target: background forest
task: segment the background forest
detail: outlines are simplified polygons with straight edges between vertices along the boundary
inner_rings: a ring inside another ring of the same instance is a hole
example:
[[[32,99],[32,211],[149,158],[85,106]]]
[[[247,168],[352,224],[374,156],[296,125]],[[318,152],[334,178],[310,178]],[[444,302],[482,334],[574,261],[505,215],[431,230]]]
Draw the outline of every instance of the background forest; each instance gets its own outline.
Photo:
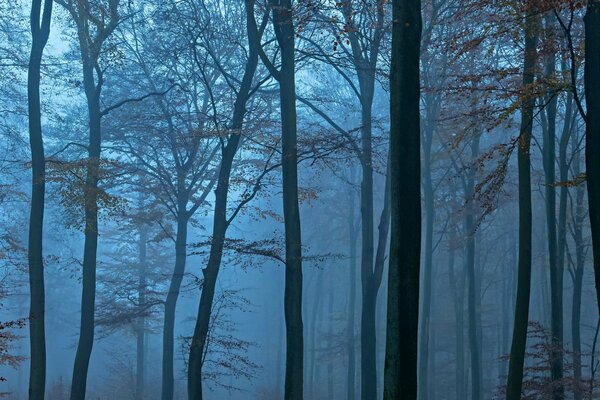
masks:
[[[600,163],[600,82],[600,0],[557,0],[0,0],[0,395],[10,399],[365,399],[416,399],[423,400],[503,399],[600,399],[599,308],[593,262],[600,274]]]

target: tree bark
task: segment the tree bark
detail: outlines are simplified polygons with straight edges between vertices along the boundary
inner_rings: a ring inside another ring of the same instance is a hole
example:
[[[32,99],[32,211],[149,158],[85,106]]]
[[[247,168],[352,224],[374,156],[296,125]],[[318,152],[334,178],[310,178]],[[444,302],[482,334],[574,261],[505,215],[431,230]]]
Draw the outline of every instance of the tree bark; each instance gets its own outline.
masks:
[[[551,377],[553,384],[553,400],[560,400],[564,398],[564,388],[562,384],[563,372],[563,358],[562,354],[563,340],[563,272],[557,260],[557,231],[555,182],[556,178],[555,164],[556,158],[555,150],[557,109],[558,100],[556,90],[551,87],[555,78],[556,64],[554,50],[547,55],[545,76],[550,86],[546,93],[545,108],[547,125],[543,139],[543,163],[545,175],[545,200],[548,249],[550,275],[551,307],[551,329],[553,348],[551,359]],[[553,20],[554,16],[546,15],[546,26],[547,36],[551,41],[554,36],[553,30],[554,26]]]
[[[584,74],[587,115],[586,126],[586,148],[585,152],[589,214],[592,237],[593,260],[595,277],[595,283],[598,307],[600,312],[600,160],[598,156],[600,152],[600,0],[589,0],[585,17],[585,65]]]
[[[281,68],[279,72],[280,100],[282,132],[282,155],[283,201],[285,236],[285,262],[286,266],[284,300],[284,309],[286,325],[286,355],[285,400],[299,400],[303,398],[303,350],[302,291],[302,267],[301,230],[298,193],[296,87],[295,80],[295,35],[292,0],[279,0],[276,4],[272,4],[273,26],[281,54]]]
[[[136,324],[136,385],[135,396],[136,400],[144,400],[145,371],[145,342],[146,320],[144,316],[140,314],[137,319]],[[143,314],[146,301],[146,269],[147,243],[148,239],[147,230],[147,225],[143,224],[139,230],[139,237],[138,248],[139,254],[138,258],[139,262],[138,271],[138,307]],[[141,200],[141,209],[142,211],[145,203]]]
[[[85,400],[88,370],[94,339],[96,283],[96,274],[98,239],[98,184],[100,172],[101,130],[100,88],[102,78],[98,77],[98,87],[94,75],[94,68],[96,63],[82,47],[83,75],[83,84],[88,106],[89,141],[84,192],[85,222],[82,291],[82,300],[79,341],[76,353],[72,379],[71,400]]]
[[[29,315],[30,337],[30,361],[29,400],[44,400],[46,374],[45,312],[45,295],[43,249],[43,224],[45,205],[45,160],[41,118],[40,84],[41,66],[42,55],[49,36],[53,0],[45,0],[42,14],[42,0],[33,0],[30,18],[32,41],[28,70],[28,102],[29,134],[31,153],[32,175],[31,207],[30,211],[28,249],[30,296],[30,311]]]
[[[179,191],[178,208],[177,227],[175,249],[175,264],[169,288],[165,302],[164,319],[163,323],[162,382],[161,400],[172,400],[174,395],[174,340],[175,318],[176,307],[185,270],[187,254],[187,247],[188,225],[189,217],[186,209],[187,203],[187,194],[181,190]],[[179,177],[179,188],[183,188],[183,179]],[[184,176],[180,172],[179,176]]]
[[[573,236],[575,248],[575,261],[573,277],[573,293],[572,304],[571,327],[573,355],[574,395],[574,400],[581,400],[583,397],[582,367],[581,324],[581,312],[583,283],[585,260],[584,248],[583,229],[585,218],[585,212],[584,203],[585,191],[583,186],[579,186],[575,188],[575,215],[573,215]],[[574,155],[572,162],[574,175],[577,176],[581,172],[579,152]],[[575,134],[572,141],[574,150],[578,144],[579,138]]]
[[[521,110],[521,127],[517,145],[518,149],[519,222],[519,243],[517,297],[515,308],[515,318],[509,365],[506,393],[506,400],[519,400],[521,397],[529,315],[531,283],[532,231],[531,176],[530,149],[535,101],[534,96],[530,93],[534,82],[537,54],[536,50],[537,40],[538,18],[534,9],[528,9],[525,21],[525,44],[523,81],[524,97]],[[527,4],[532,5],[532,0]]]
[[[468,333],[471,367],[471,398],[474,400],[480,400],[482,395],[482,389],[480,343],[478,332],[479,322],[479,311],[478,302],[480,291],[478,289],[475,263],[475,238],[476,232],[475,213],[476,211],[473,202],[475,179],[475,167],[473,164],[469,170],[465,192],[466,212],[465,223],[466,245],[466,265],[468,288],[468,318],[469,322]],[[479,153],[480,134],[476,133],[471,145],[471,160],[474,164]]]
[[[355,218],[355,198],[353,190],[350,195],[350,201],[348,223],[350,246],[349,275],[349,306],[347,328],[347,346],[348,358],[347,381],[347,400],[355,400],[356,396],[355,392],[356,388],[355,378],[356,364],[355,337],[355,320],[356,298],[356,263],[357,253],[356,249],[357,237]]]
[[[420,0],[393,0],[392,53],[390,76],[390,113],[391,117],[390,138],[391,230],[388,288],[388,311],[384,384],[384,400],[416,400],[418,388],[417,372],[421,229],[420,166],[420,87],[419,70],[420,44],[422,28]]]

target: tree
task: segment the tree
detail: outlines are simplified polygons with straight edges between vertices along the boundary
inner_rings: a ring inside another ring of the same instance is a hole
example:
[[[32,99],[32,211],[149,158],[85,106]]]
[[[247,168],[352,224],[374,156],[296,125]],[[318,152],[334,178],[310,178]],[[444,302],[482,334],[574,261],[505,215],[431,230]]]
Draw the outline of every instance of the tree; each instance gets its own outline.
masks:
[[[32,163],[32,187],[28,253],[30,284],[30,344],[31,354],[29,392],[29,399],[43,399],[45,391],[46,369],[45,316],[45,295],[43,249],[42,245],[45,189],[45,159],[42,132],[40,94],[40,77],[42,54],[50,33],[50,25],[53,0],[45,0],[42,14],[42,0],[33,0],[30,19],[32,39],[32,43],[28,71],[28,97],[29,131]]]
[[[537,55],[538,16],[533,1],[527,1],[525,11],[525,25],[524,29],[525,37],[523,80],[523,88],[521,104],[521,126],[517,144],[518,148],[518,177],[519,199],[519,241],[517,297],[516,301],[513,334],[510,356],[506,396],[506,400],[517,400],[521,397],[529,315],[531,284],[532,235],[531,173],[531,162],[530,149],[533,125],[535,98],[533,90],[536,69]]]
[[[600,0],[589,0],[585,17],[585,63],[584,74],[586,102],[586,145],[585,156],[587,183],[589,214],[592,236],[592,244],[596,291],[599,310],[600,310],[600,159],[598,155],[600,151]]]
[[[303,398],[303,354],[304,350],[302,308],[302,246],[298,186],[297,118],[296,104],[295,57],[295,34],[292,0],[273,0],[268,3],[272,14],[272,23],[280,55],[280,69],[276,68],[260,46],[259,49],[261,59],[271,74],[279,84],[279,88],[282,140],[282,154],[281,159],[283,183],[282,198],[283,202],[285,237],[285,276],[284,309],[286,328],[286,364],[284,396],[286,400],[299,400]],[[259,38],[258,34],[253,37]]]
[[[248,52],[242,79],[239,85],[239,89],[233,88],[236,93],[233,115],[226,136],[226,142],[221,144],[221,162],[219,168],[215,194],[215,202],[213,220],[212,237],[210,245],[210,253],[206,268],[202,269],[204,278],[196,322],[190,348],[188,370],[188,399],[199,400],[203,399],[202,388],[202,364],[206,349],[217,279],[222,259],[227,230],[232,221],[240,210],[240,208],[254,197],[259,187],[259,181],[257,181],[252,192],[243,199],[241,204],[233,211],[232,215],[228,217],[228,200],[233,163],[242,139],[242,130],[247,111],[247,104],[254,91],[253,83],[258,64],[260,39],[266,26],[267,18],[259,29],[256,25],[254,14],[255,0],[245,0],[248,41]]]
[[[388,310],[384,386],[384,400],[404,399],[417,400],[417,372],[421,225],[420,170],[420,92],[419,65],[422,24],[421,15],[421,2],[417,0],[394,0],[392,4],[392,63],[390,73],[390,116],[391,228],[388,286]]]
[[[86,162],[86,175],[84,188],[85,232],[83,263],[82,304],[79,340],[74,364],[70,399],[81,400],[85,398],[88,368],[94,340],[94,325],[97,253],[98,249],[98,203],[99,191],[98,184],[101,174],[101,164],[100,160],[102,137],[101,119],[103,115],[100,99],[104,82],[105,69],[101,65],[100,58],[104,45],[121,20],[119,9],[120,0],[107,0],[106,3],[87,0],[55,0],[68,11],[76,27],[82,65],[83,87],[87,101],[89,134],[88,155]]]

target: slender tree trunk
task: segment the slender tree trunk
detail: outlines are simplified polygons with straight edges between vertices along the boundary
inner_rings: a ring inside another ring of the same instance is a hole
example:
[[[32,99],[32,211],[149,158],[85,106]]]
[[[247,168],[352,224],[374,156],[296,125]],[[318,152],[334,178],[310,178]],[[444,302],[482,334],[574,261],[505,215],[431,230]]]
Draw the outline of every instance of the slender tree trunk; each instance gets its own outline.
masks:
[[[295,32],[293,20],[293,9],[291,0],[279,0],[278,4],[273,4],[273,26],[281,54],[281,68],[278,79],[280,88],[280,98],[282,133],[282,164],[283,186],[283,203],[285,232],[286,264],[284,307],[286,326],[286,365],[285,400],[299,400],[303,398],[303,356],[302,281],[301,229],[298,194],[296,89],[295,78]]]
[[[553,345],[553,351],[551,357],[551,376],[553,384],[553,400],[560,400],[564,398],[564,388],[562,384],[563,370],[563,358],[562,354],[563,340],[563,271],[559,267],[557,259],[557,240],[556,195],[555,184],[556,176],[555,167],[556,155],[555,151],[557,110],[558,100],[556,91],[551,86],[546,92],[545,107],[547,126],[543,140],[543,163],[545,175],[545,197],[547,234],[550,276],[551,306],[551,330]],[[553,50],[547,55],[545,75],[550,84],[554,83],[556,69],[555,54]],[[554,16],[546,14],[546,30],[550,39],[554,38]]]
[[[478,301],[480,292],[478,289],[475,263],[475,237],[476,233],[475,214],[476,211],[473,202],[475,179],[475,168],[473,165],[469,170],[465,195],[466,209],[465,225],[466,243],[466,265],[468,288],[468,314],[469,326],[468,333],[471,367],[471,398],[474,400],[480,400],[482,395],[482,389],[480,344],[478,332],[479,321],[478,317],[479,313]],[[475,163],[479,153],[479,147],[480,135],[478,132],[471,143],[471,157],[472,163]]]
[[[573,236],[575,248],[576,264],[574,267],[573,282],[573,295],[572,304],[571,327],[573,350],[574,397],[574,400],[582,400],[583,394],[581,344],[581,312],[583,281],[585,260],[584,251],[583,226],[585,219],[585,212],[584,203],[585,191],[582,186],[575,187],[575,214],[573,217]],[[573,171],[576,177],[580,172],[580,159],[578,151],[573,159]],[[574,149],[576,149],[578,144],[578,139],[575,135],[573,138]]]
[[[390,76],[390,113],[391,117],[390,136],[391,228],[388,287],[388,310],[384,383],[384,400],[416,400],[418,388],[417,374],[421,228],[420,167],[420,118],[419,113],[420,91],[419,66],[421,31],[422,33],[421,4],[419,0],[393,0],[392,53]]]
[[[452,231],[449,238],[450,246],[448,260],[449,281],[453,296],[453,302],[455,314],[455,330],[456,352],[455,385],[456,400],[465,399],[464,386],[465,365],[464,354],[464,283],[465,269],[463,268],[461,283],[457,282],[455,268],[455,251],[456,233]]]
[[[332,276],[330,280],[329,290],[328,297],[328,335],[327,342],[328,348],[327,352],[331,354],[334,344],[333,333],[335,317],[334,314],[334,300],[335,286],[334,281]],[[334,384],[335,380],[334,371],[334,360],[330,355],[327,364],[327,399],[334,399]]]
[[[32,175],[31,207],[30,212],[28,251],[30,294],[30,311],[29,315],[30,335],[30,355],[29,400],[44,400],[46,372],[45,313],[45,296],[43,250],[43,224],[45,205],[45,160],[41,118],[40,84],[41,66],[42,55],[49,36],[52,7],[53,0],[45,0],[42,17],[42,0],[33,0],[30,19],[32,38],[32,43],[28,69],[28,101],[29,133],[31,153]]]
[[[75,359],[72,379],[71,400],[85,400],[88,370],[94,339],[97,252],[98,244],[98,184],[100,172],[101,132],[100,86],[95,83],[94,72],[94,62],[89,59],[89,55],[83,54],[83,84],[88,104],[89,134],[88,155],[86,177],[84,191],[85,227],[83,263],[82,298],[80,333]]]
[[[424,130],[423,141],[423,158],[422,162],[423,176],[423,193],[425,208],[425,240],[423,282],[422,304],[420,330],[419,357],[419,398],[422,400],[427,400],[429,388],[428,381],[428,366],[430,355],[429,347],[432,292],[433,245],[433,232],[435,216],[434,195],[431,167],[431,155],[433,134],[432,121],[428,121],[428,128]]]
[[[518,176],[519,198],[519,244],[518,267],[517,299],[515,309],[515,317],[507,383],[506,400],[519,400],[521,397],[529,315],[531,283],[532,233],[531,175],[530,149],[535,101],[534,96],[530,94],[523,99],[521,113],[521,127],[518,142]],[[523,86],[525,92],[530,91],[534,81],[537,55],[536,53],[538,18],[534,9],[528,9],[525,24],[525,40]],[[527,4],[532,5],[532,0]]]
[[[349,277],[350,292],[349,293],[349,307],[347,327],[348,342],[347,343],[348,360],[347,379],[347,400],[355,400],[356,396],[355,391],[356,387],[355,378],[356,374],[355,327],[356,291],[356,263],[357,253],[356,249],[357,237],[357,233],[355,219],[355,199],[354,192],[351,192],[350,199],[348,226],[350,242]]]
[[[176,307],[185,270],[187,254],[187,246],[188,224],[189,216],[186,210],[187,200],[187,194],[180,192],[178,203],[179,214],[177,220],[177,227],[175,247],[175,264],[170,284],[165,303],[163,327],[162,360],[162,387],[161,396],[162,400],[172,400],[174,395],[174,341],[175,319]],[[180,188],[184,185],[179,184]],[[183,181],[180,177],[179,181]]]
[[[135,396],[136,400],[144,400],[145,369],[145,337],[146,319],[142,314],[137,318],[136,335],[136,385]],[[146,225],[142,225],[139,230],[139,238],[138,249],[139,253],[138,289],[138,306],[142,311],[146,304],[146,272],[147,244],[148,238]],[[143,211],[144,203],[142,200],[141,208]]]
[[[600,152],[600,0],[589,0],[585,17],[585,79],[585,93],[587,109],[586,128],[586,167],[589,213],[592,238],[592,244],[597,302],[600,311],[600,160],[598,156]]]
[[[246,0],[247,28],[249,39],[249,55],[240,87],[234,106],[231,128],[234,133],[229,138],[223,151],[215,195],[215,207],[213,221],[213,231],[209,259],[206,267],[203,271],[204,278],[198,312],[190,351],[188,367],[188,396],[190,400],[202,400],[202,372],[203,358],[206,351],[212,307],[214,299],[217,277],[220,269],[227,230],[230,224],[227,215],[229,187],[233,162],[239,146],[246,108],[253,80],[258,64],[258,46],[259,38],[253,38],[249,36],[258,34],[253,13],[254,9],[254,0]]]

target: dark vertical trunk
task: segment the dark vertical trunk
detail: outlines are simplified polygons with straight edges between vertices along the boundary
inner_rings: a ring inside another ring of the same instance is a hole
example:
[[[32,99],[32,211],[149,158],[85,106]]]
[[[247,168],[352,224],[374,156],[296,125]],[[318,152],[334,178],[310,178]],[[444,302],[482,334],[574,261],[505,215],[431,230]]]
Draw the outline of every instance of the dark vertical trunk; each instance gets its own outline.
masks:
[[[96,273],[98,238],[98,184],[100,172],[101,130],[100,90],[102,77],[98,76],[98,84],[95,83],[94,71],[95,63],[89,59],[89,56],[83,54],[83,84],[87,100],[89,124],[89,138],[86,177],[84,190],[85,226],[83,262],[82,299],[80,330],[80,335],[75,358],[72,380],[71,395],[71,400],[85,400],[88,370],[94,339],[95,304],[96,290]]]
[[[551,320],[551,330],[553,345],[553,349],[551,357],[551,377],[553,384],[553,400],[560,400],[564,398],[564,388],[562,384],[563,370],[562,344],[563,340],[563,272],[557,261],[557,242],[556,197],[555,182],[556,178],[555,165],[556,155],[555,151],[557,106],[557,94],[554,88],[550,87],[546,90],[545,109],[547,125],[543,139],[543,163],[545,175],[545,196],[547,235],[550,276]],[[556,63],[554,50],[547,55],[545,76],[550,86],[555,78]],[[546,15],[546,28],[548,38],[552,40],[554,33],[554,15]]]
[[[420,90],[419,68],[420,44],[422,25],[420,0],[393,0],[392,53],[390,76],[390,113],[391,117],[390,134],[391,230],[389,265],[386,351],[384,381],[384,400],[416,400],[418,388],[417,373],[421,229],[420,166],[420,118],[419,114]]]
[[[482,395],[481,381],[482,383],[481,372],[480,344],[478,332],[478,317],[479,313],[478,306],[479,292],[477,282],[475,263],[475,241],[476,229],[475,216],[476,210],[474,205],[475,165],[479,152],[480,135],[477,132],[471,144],[471,160],[473,164],[469,170],[469,175],[467,179],[467,185],[465,193],[466,210],[465,223],[466,245],[466,265],[468,288],[468,298],[467,302],[469,326],[468,330],[468,334],[471,368],[471,398],[474,400],[480,400]]]
[[[600,311],[600,158],[597,154],[600,154],[600,0],[589,0],[585,17],[585,90],[585,95],[587,108],[586,129],[586,169],[589,212],[592,241],[593,259],[597,300],[598,306]]]
[[[163,338],[162,348],[162,383],[161,400],[172,400],[174,395],[174,342],[175,316],[176,306],[185,270],[187,253],[187,246],[188,224],[189,217],[186,209],[187,201],[187,195],[183,189],[183,179],[179,178],[179,186],[180,192],[178,202],[178,207],[177,228],[175,246],[175,264],[167,296],[164,305]]]
[[[585,190],[583,186],[579,186],[575,188],[575,214],[573,217],[573,239],[574,239],[576,262],[574,267],[573,282],[573,293],[571,323],[571,329],[573,348],[573,373],[575,381],[574,384],[574,400],[581,400],[583,397],[582,366],[581,348],[581,312],[583,281],[585,260],[584,249],[583,229],[585,218],[585,211],[584,202]],[[580,165],[581,159],[577,151],[572,161],[574,175],[577,176],[580,172]],[[572,141],[573,145],[573,150],[577,148],[578,136],[574,136]]]
[[[530,149],[535,101],[534,95],[529,94],[523,101],[521,111],[521,127],[517,145],[518,149],[519,224],[519,243],[517,297],[515,308],[515,318],[509,365],[506,393],[506,400],[519,400],[521,396],[529,315],[531,282],[532,234],[531,173]],[[533,84],[535,75],[537,34],[538,23],[535,9],[528,9],[525,24],[525,44],[524,59],[523,88],[526,93],[530,91]],[[533,5],[532,0],[527,5]]]
[[[347,380],[347,400],[355,400],[356,396],[355,391],[356,387],[355,378],[356,359],[355,342],[355,320],[356,298],[356,266],[357,250],[356,252],[357,234],[355,219],[355,199],[354,192],[351,192],[350,199],[348,226],[350,242],[349,277],[350,292],[349,293],[349,306],[347,328],[348,341],[347,344],[348,359]]]
[[[145,327],[146,321],[144,316],[146,303],[146,267],[147,245],[148,238],[146,225],[142,225],[139,230],[138,257],[139,262],[138,271],[138,307],[140,310],[140,314],[137,319],[136,324],[136,385],[135,396],[136,400],[140,400],[144,399],[145,363]],[[143,211],[144,203],[142,200],[141,208]]]
[[[30,19],[32,38],[32,43],[28,69],[28,80],[27,84],[28,98],[29,133],[31,153],[32,181],[31,204],[29,226],[28,253],[30,292],[30,311],[29,315],[30,335],[30,362],[29,399],[38,400],[44,399],[46,374],[45,314],[45,295],[43,253],[43,224],[45,205],[45,159],[41,120],[40,80],[42,55],[49,35],[52,6],[52,0],[45,0],[42,17],[42,0],[33,0]]]
[[[280,0],[277,5],[273,7],[273,25],[281,54],[281,68],[279,75],[282,136],[283,208],[284,212],[286,268],[284,302],[284,307],[286,326],[286,365],[285,400],[298,400],[303,398],[303,351],[302,286],[301,230],[298,195],[296,90],[295,79],[295,33],[293,21],[293,10],[291,0]]]
[[[253,80],[258,64],[258,47],[259,38],[250,36],[258,34],[253,13],[254,9],[254,0],[246,0],[247,27],[249,46],[249,54],[239,91],[234,106],[231,128],[233,132],[222,151],[221,163],[215,193],[215,204],[211,245],[207,266],[203,271],[204,278],[198,312],[190,350],[188,369],[188,396],[190,400],[202,400],[202,367],[207,348],[207,343],[209,335],[209,326],[217,279],[221,264],[226,235],[230,222],[227,216],[228,200],[231,173],[234,159],[240,143],[244,117],[246,113],[246,104],[248,100]]]

